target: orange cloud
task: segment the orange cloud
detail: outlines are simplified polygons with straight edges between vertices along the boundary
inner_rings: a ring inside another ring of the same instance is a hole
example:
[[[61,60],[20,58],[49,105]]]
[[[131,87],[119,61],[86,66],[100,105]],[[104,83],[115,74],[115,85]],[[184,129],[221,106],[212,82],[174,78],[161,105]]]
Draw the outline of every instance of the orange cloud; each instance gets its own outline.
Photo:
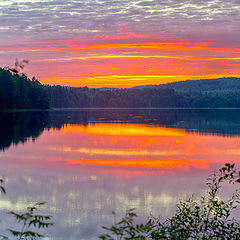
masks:
[[[233,76],[237,77],[240,76],[239,72],[240,50],[238,47],[217,47],[213,40],[204,42],[194,41],[191,39],[186,39],[169,36],[138,34],[127,32],[120,32],[114,35],[98,35],[77,37],[71,40],[65,40],[38,42],[7,43],[1,50],[3,53],[14,54],[14,59],[17,52],[26,55],[26,58],[31,60],[31,64],[26,67],[26,73],[31,76],[35,76],[44,83],[51,84],[57,84],[75,86],[104,87],[131,87],[139,85],[158,84],[187,80],[192,80],[204,78],[209,78]]]
[[[158,50],[165,51],[179,51],[200,50],[206,50],[210,43],[201,43],[181,42],[147,42],[145,43],[122,43],[102,44],[98,44],[86,45],[88,44],[77,46],[79,45],[71,45],[66,49],[96,49],[122,49],[143,50],[149,50],[154,51]]]

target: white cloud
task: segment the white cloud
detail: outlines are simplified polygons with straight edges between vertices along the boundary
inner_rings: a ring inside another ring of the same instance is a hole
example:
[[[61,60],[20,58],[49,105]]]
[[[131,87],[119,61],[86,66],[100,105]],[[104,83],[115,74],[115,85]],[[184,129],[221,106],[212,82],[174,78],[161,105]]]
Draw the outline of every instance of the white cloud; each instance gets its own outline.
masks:
[[[227,31],[229,42],[239,36],[240,4],[235,0],[226,1],[222,0],[213,0],[209,1],[197,0],[167,0],[163,1],[155,0],[101,0],[88,0],[84,1],[68,0],[18,0],[4,1],[0,0],[0,20],[1,24],[0,33],[3,39],[37,40],[70,38],[74,36],[82,36],[91,35],[97,32],[99,34],[112,34],[121,31],[121,29],[132,32],[150,34],[154,33],[174,36],[211,38],[216,35],[225,35]]]

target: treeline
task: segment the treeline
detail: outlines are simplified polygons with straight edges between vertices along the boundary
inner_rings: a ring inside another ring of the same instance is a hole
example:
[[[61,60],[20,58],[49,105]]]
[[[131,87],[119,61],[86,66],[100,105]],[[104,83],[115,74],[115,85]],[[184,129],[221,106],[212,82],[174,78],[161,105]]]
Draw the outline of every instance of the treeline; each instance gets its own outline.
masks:
[[[44,89],[42,84],[34,78],[31,80],[24,74],[19,75],[19,74],[12,72],[6,69],[0,68],[0,109],[45,109],[49,108],[49,104],[48,97]]]
[[[185,106],[187,107],[208,108],[224,108],[229,107],[236,108],[240,108],[240,89],[235,89],[237,90],[220,90],[208,91],[201,93],[183,93],[182,91],[181,95],[184,95],[185,101]]]
[[[89,88],[85,87],[81,88],[74,88],[58,86],[45,86],[45,89],[48,94],[51,107],[59,108],[64,107],[176,107],[178,100],[178,94],[172,89],[151,89],[153,88],[145,89],[114,89],[106,90]]]
[[[192,81],[192,80],[178,82],[170,83],[161,86],[163,86],[167,88],[172,88],[177,91],[182,92],[200,92],[213,91],[220,90],[218,91],[232,90],[236,90],[236,89],[240,90],[240,78],[232,77],[227,77],[223,78],[207,79],[196,80]]]
[[[83,108],[92,107],[142,107],[146,108],[153,107],[162,107],[166,108],[170,107],[183,108],[212,108],[233,107],[237,108],[240,107],[240,89],[232,90],[221,90],[192,92],[192,91],[187,92],[177,91],[171,88],[156,88],[152,87],[123,89],[107,89],[109,90],[86,88],[88,87],[77,88],[58,86],[51,86],[44,86],[49,98],[50,106],[54,108],[78,108],[85,107]]]
[[[97,89],[85,87],[79,88],[75,87],[71,87],[43,85],[34,78],[31,80],[24,75],[20,75],[5,69],[0,68],[0,109],[39,109],[58,108],[91,108],[106,107],[139,108],[220,108],[229,107],[240,108],[240,78],[232,78],[210,79],[190,81],[172,83],[154,86],[143,86],[126,89]]]
[[[240,78],[234,77],[225,77],[223,78],[206,79],[196,80],[191,80],[175,82],[165,84],[155,85],[136,86],[135,89],[146,88],[171,88],[178,92],[189,92],[194,93],[212,91],[221,90],[219,91],[228,90],[236,90],[236,89],[240,90]]]

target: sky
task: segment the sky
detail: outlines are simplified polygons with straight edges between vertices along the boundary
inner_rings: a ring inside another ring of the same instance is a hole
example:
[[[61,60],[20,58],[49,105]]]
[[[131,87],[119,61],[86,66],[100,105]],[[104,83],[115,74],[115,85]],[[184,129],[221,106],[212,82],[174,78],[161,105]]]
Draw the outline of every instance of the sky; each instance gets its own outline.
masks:
[[[44,84],[57,84],[71,86],[106,87],[131,87],[139,85],[158,84],[184,80],[236,76],[240,78],[240,0],[212,0],[208,1],[200,0],[86,0],[82,1],[76,0],[0,0],[0,67],[13,66],[16,58],[30,60],[29,64],[25,67],[24,72],[30,77],[34,76]]]

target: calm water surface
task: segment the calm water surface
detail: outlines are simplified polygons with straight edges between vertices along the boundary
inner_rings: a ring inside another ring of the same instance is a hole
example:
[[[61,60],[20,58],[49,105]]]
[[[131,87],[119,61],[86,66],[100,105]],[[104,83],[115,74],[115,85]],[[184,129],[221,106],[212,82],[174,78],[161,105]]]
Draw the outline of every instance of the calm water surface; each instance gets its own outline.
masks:
[[[189,197],[193,192],[197,195],[201,193],[206,189],[204,183],[205,179],[214,169],[218,169],[226,162],[233,162],[240,163],[240,110],[197,110],[171,109],[167,110],[155,109],[84,109],[82,110],[63,110],[44,112],[34,112],[0,113],[0,160],[1,166],[0,175],[7,178],[7,195],[0,198],[0,229],[2,234],[6,234],[6,229],[14,225],[13,219],[4,212],[11,210],[20,210],[34,202],[46,200],[47,204],[43,207],[43,212],[53,216],[54,227],[46,231],[50,239],[97,239],[98,234],[102,234],[101,225],[108,225],[112,223],[113,219],[111,212],[115,211],[120,218],[127,208],[135,207],[141,219],[151,213],[155,215],[164,217],[169,216],[174,212],[177,199]]]

